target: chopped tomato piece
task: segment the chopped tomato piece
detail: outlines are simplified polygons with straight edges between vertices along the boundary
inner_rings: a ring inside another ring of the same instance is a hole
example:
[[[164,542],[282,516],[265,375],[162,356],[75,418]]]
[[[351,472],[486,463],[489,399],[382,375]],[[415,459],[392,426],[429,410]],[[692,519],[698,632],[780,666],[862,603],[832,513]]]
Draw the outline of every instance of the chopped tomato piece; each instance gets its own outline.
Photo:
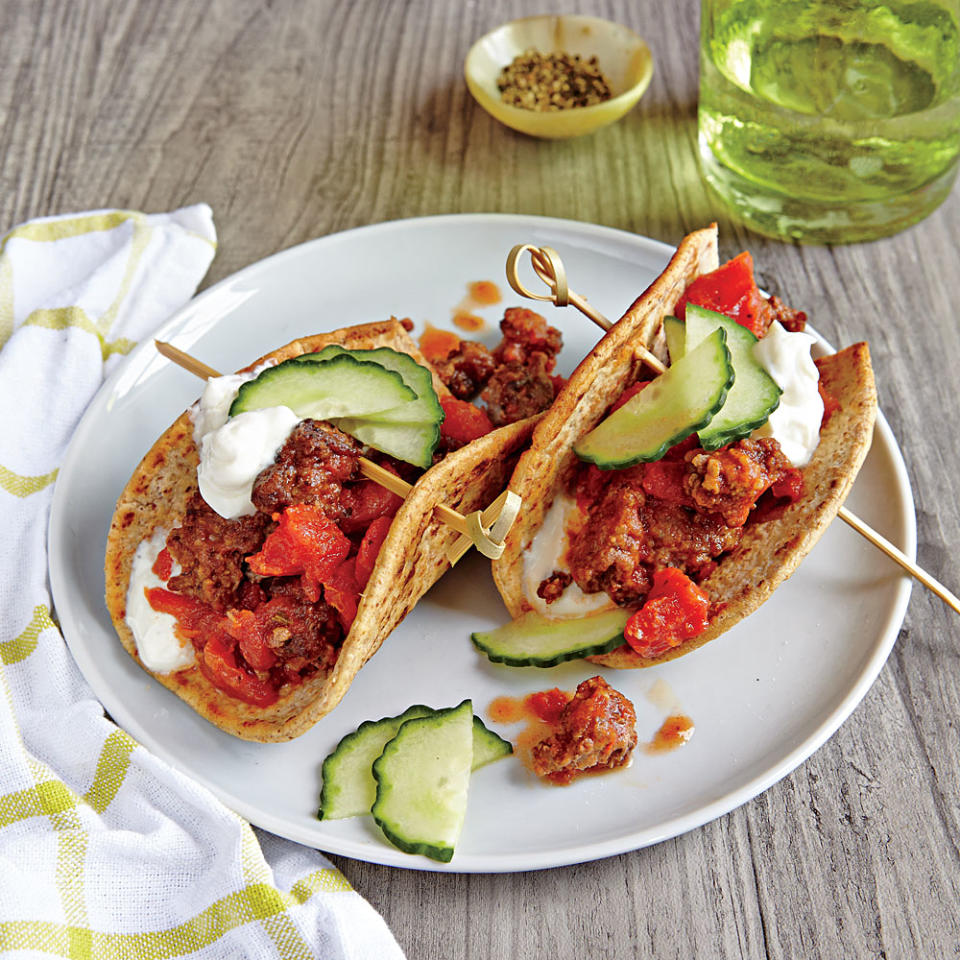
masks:
[[[269,706],[279,698],[277,692],[269,683],[246,671],[238,664],[234,653],[219,636],[213,635],[208,639],[199,662],[200,669],[215,686],[232,696],[259,707]]]
[[[663,458],[665,460],[684,460],[687,453],[695,449],[699,448],[699,437],[694,433],[667,450]]]
[[[572,695],[557,688],[549,690],[541,691],[528,695],[524,700],[525,706],[539,719],[548,723],[556,723],[561,713],[571,699]]]
[[[801,499],[804,494],[804,482],[802,472],[796,468],[792,468],[770,486],[769,491],[776,499],[785,499],[792,503]]]
[[[687,302],[724,314],[749,329],[758,337],[764,336],[772,318],[769,304],[759,291],[754,278],[752,258],[749,252],[745,251],[716,270],[697,278],[689,285],[676,306],[675,313],[682,320],[685,316],[685,310]]]
[[[351,534],[368,528],[375,519],[382,517],[392,517],[403,501],[401,497],[372,480],[367,479],[344,489],[341,494],[340,503],[350,514],[340,524],[344,531]],[[396,475],[396,470],[384,463],[383,468]]]
[[[165,582],[171,577],[173,562],[172,556],[165,546],[159,553],[152,568],[153,573],[161,580]]]
[[[642,608],[631,616],[624,630],[624,635],[629,645],[642,657],[659,657],[686,640],[703,632],[708,623],[709,601],[705,593],[677,568],[664,568],[654,572],[652,588]]]
[[[207,633],[223,629],[223,618],[213,608],[199,600],[161,588],[147,588],[144,593],[151,607],[158,612],[169,614],[177,620],[178,631],[184,638],[192,640],[200,639]]]
[[[361,588],[356,575],[357,557],[351,557],[339,566],[329,575],[324,583],[324,600],[335,609],[345,632],[349,631],[356,616]]]
[[[259,553],[251,555],[246,559],[252,571],[263,576],[288,576],[301,574],[316,583],[324,581],[349,554],[350,542],[334,522],[326,516],[321,507],[310,504],[294,504],[273,518],[279,521],[277,528],[267,536]]]
[[[273,627],[271,612],[260,608],[255,612],[248,610],[234,611],[227,620],[227,632],[236,639],[241,653],[250,666],[258,670],[267,670],[276,664],[277,659],[266,638]]]
[[[581,469],[577,479],[576,490],[577,505],[580,510],[587,512],[603,494],[610,476],[591,463],[585,470]]]
[[[486,412],[470,403],[451,396],[442,398],[441,402],[445,417],[441,427],[441,435],[463,445],[493,431],[493,425]]]
[[[448,356],[459,348],[460,338],[453,332],[437,328],[427,323],[426,329],[419,339],[420,350],[429,362],[434,363],[446,360]]]
[[[389,531],[392,521],[391,517],[380,517],[372,522],[365,534],[358,550],[356,561],[356,579],[361,589],[366,585],[372,572],[382,545]]]

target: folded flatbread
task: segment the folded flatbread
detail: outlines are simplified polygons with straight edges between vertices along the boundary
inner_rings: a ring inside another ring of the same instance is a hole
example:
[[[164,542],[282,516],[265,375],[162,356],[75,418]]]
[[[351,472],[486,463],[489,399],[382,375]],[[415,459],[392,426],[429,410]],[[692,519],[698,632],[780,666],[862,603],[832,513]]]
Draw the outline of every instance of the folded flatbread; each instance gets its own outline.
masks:
[[[222,692],[195,666],[169,674],[150,673],[216,726],[239,737],[257,741],[285,741],[304,733],[341,700],[357,673],[423,595],[449,567],[446,550],[459,536],[434,516],[434,507],[443,503],[465,514],[486,507],[502,490],[519,451],[528,442],[536,417],[491,432],[446,456],[420,477],[395,515],[361,599],[356,616],[331,670],[318,672],[300,684],[282,689],[277,703],[259,708]],[[197,485],[198,456],[190,413],[185,411],[153,445],[120,495],[109,532],[105,563],[106,603],[119,637],[127,651],[142,665],[126,616],[127,594],[136,547],[158,529],[176,528]],[[409,354],[425,367],[431,368],[397,320],[351,327],[294,341],[249,365],[246,372],[269,360],[279,362],[335,344],[351,349],[392,348]],[[440,397],[450,396],[442,381],[434,373],[434,385]]]
[[[643,658],[627,645],[589,660],[612,667],[642,667],[680,656],[725,632],[756,609],[797,567],[839,511],[869,450],[878,403],[867,344],[861,343],[816,361],[824,388],[840,403],[821,430],[820,442],[809,464],[803,468],[805,495],[776,518],[747,525],[738,547],[721,558],[715,570],[699,584],[712,603],[707,630],[656,658]],[[530,545],[558,491],[563,490],[579,464],[572,446],[602,419],[611,405],[636,379],[641,365],[636,347],[661,350],[663,317],[671,314],[687,286],[698,276],[718,268],[716,226],[695,232],[683,240],[662,275],[641,295],[580,364],[534,432],[530,447],[521,457],[508,487],[523,498],[524,510],[508,534],[503,555],[493,563],[494,580],[512,617],[516,618],[534,608],[524,593],[524,550]]]

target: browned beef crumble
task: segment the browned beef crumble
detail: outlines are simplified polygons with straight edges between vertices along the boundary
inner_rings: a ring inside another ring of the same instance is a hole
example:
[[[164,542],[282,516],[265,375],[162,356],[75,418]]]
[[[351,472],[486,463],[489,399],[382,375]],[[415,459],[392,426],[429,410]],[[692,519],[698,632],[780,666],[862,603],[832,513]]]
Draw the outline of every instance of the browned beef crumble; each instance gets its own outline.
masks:
[[[690,471],[685,480],[685,487],[699,511],[719,514],[728,526],[742,526],[746,521],[757,498],[774,483],[793,469],[776,440],[771,438],[752,439],[747,438],[713,452],[695,450],[685,455]]]
[[[534,773],[561,785],[568,784],[580,774],[618,768],[626,764],[637,742],[635,710],[631,702],[597,675],[580,683],[574,696],[563,709],[558,719],[554,733],[533,747],[532,762]]]
[[[566,588],[572,581],[572,577],[569,573],[562,571],[555,571],[541,583],[537,590],[537,595],[548,604],[556,601],[562,594]]]
[[[451,392],[457,399],[471,401],[487,383],[494,371],[496,363],[490,351],[481,343],[468,340],[461,340],[459,347],[444,360],[435,364],[438,374]]]
[[[340,500],[343,483],[358,479],[360,444],[353,438],[332,426],[313,419],[306,419],[297,424],[277,454],[274,463],[263,470],[255,481],[251,499],[258,511],[269,515],[280,512],[291,504],[304,503],[319,505],[331,519],[338,520],[344,513]]]
[[[471,401],[479,394],[494,426],[502,426],[541,412],[552,404],[556,390],[553,373],[556,365],[556,356],[562,346],[562,335],[540,315],[526,308],[514,307],[506,310],[500,325],[503,336],[499,345],[491,353],[483,344],[463,339],[457,350],[435,365],[441,378],[453,395],[461,400]]]
[[[188,500],[182,524],[169,533],[166,545],[173,559],[180,564],[183,572],[169,579],[167,586],[171,591],[194,597],[208,604],[221,613],[239,603],[241,586],[244,582],[243,558],[259,549],[271,524],[270,516],[260,513],[227,521],[209,507],[197,491]]]

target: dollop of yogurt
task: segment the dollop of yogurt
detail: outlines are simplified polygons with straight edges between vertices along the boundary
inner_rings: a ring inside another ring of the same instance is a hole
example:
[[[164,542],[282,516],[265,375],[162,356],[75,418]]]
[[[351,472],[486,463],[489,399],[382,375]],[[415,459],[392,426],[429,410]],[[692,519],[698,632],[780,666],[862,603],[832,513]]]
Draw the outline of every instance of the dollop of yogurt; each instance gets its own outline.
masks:
[[[259,473],[274,461],[276,454],[301,418],[285,405],[237,414],[217,429],[203,436],[200,443],[200,462],[198,468],[198,484],[201,495],[210,507],[227,520],[256,513],[251,498],[253,485]]]
[[[577,508],[574,500],[566,494],[558,494],[548,509],[543,522],[523,554],[523,590],[525,598],[538,613],[554,619],[576,618],[614,605],[606,593],[587,594],[575,583],[570,583],[558,599],[549,604],[536,594],[539,585],[555,571],[569,572],[562,559],[568,548],[568,522]]]
[[[202,395],[190,411],[194,426],[193,435],[195,443],[199,449],[202,438],[225,424],[229,416],[229,410],[242,384],[254,379],[265,369],[274,365],[273,361],[269,361],[246,373],[225,375],[208,379]]]
[[[201,495],[210,507],[227,520],[256,513],[251,499],[252,488],[258,474],[273,462],[276,454],[300,419],[290,408],[281,406],[245,412],[230,419],[229,410],[242,384],[255,378],[260,372],[274,364],[270,361],[246,373],[227,375],[209,379],[201,397],[190,411],[194,426],[193,434],[200,456],[198,483]]]
[[[789,332],[776,320],[766,335],[753,346],[754,355],[782,390],[780,403],[770,416],[766,424],[754,432],[753,437],[770,437],[778,441],[782,451],[794,466],[801,467],[808,463],[819,442],[819,432],[824,410],[823,402],[818,389],[819,374],[811,355],[811,348],[816,338],[804,332]]]
[[[165,545],[167,530],[156,530],[152,537],[140,543],[134,556],[126,600],[126,621],[133,634],[140,659],[147,668],[156,673],[163,674],[172,673],[192,666],[195,661],[194,647],[188,642],[182,641],[175,633],[176,620],[172,615],[156,611],[150,605],[145,594],[146,589],[166,586],[152,570],[158,555]],[[179,565],[174,563],[172,576],[179,573]]]

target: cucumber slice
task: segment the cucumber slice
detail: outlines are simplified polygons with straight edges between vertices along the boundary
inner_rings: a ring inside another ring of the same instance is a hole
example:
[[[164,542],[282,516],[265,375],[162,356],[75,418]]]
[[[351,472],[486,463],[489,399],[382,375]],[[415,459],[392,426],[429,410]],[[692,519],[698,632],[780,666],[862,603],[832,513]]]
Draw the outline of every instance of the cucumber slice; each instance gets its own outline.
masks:
[[[724,315],[690,304],[686,314],[686,348],[691,349],[718,326],[726,331],[727,342],[735,372],[735,380],[723,405],[707,426],[698,432],[701,446],[706,450],[712,450],[745,437],[764,424],[779,404],[782,392],[774,380],[754,357],[753,347],[759,340],[751,331]]]
[[[426,469],[432,465],[432,457],[440,438],[440,426],[444,418],[444,413],[434,388],[431,373],[408,355],[389,348],[380,348],[369,350],[349,350],[338,345],[329,345],[319,351],[296,358],[298,362],[324,362],[335,356],[348,355],[361,362],[376,363],[399,374],[407,385],[416,393],[416,398],[390,410],[385,410],[371,416],[343,418],[334,424],[365,444],[404,461]]]
[[[337,427],[367,445],[396,458],[425,469],[429,469],[440,435],[440,424],[406,423],[390,423],[372,419],[353,417],[343,417],[332,420]]]
[[[341,417],[376,414],[416,399],[416,395],[399,374],[376,364],[364,363],[344,354],[316,364],[305,364],[296,360],[289,360],[264,370],[255,379],[242,384],[229,412],[231,417],[243,412],[277,406],[286,406],[299,416],[325,420]]]
[[[373,763],[407,720],[434,715],[437,711],[427,706],[413,705],[400,715],[362,723],[356,731],[344,737],[335,749],[325,760],[322,767],[323,785],[321,791],[318,819],[325,820],[338,819],[368,814],[376,798],[376,785],[372,771]],[[479,717],[473,716],[473,770],[512,753],[513,749],[511,744],[486,727]]]
[[[722,405],[735,376],[726,342],[726,331],[721,327],[714,331],[621,407],[608,416],[573,447],[577,456],[604,469],[617,469],[660,459],[670,447],[707,425]]]
[[[465,700],[459,706],[438,711],[433,715],[406,721],[372,766],[377,786],[377,794],[371,812],[387,838],[395,845],[406,852],[423,855],[442,862],[450,862],[465,818],[473,744],[473,716],[471,700]]]
[[[473,633],[471,640],[491,661],[512,666],[550,667],[565,661],[610,652],[624,643],[623,630],[630,615],[629,611],[616,608],[576,619],[562,620],[549,619],[536,612],[529,612],[520,618],[488,632]]]
[[[686,352],[685,340],[686,336],[686,326],[684,322],[673,316],[664,317],[663,326],[671,364],[676,363]]]
[[[349,350],[338,345],[329,345],[320,351],[295,358],[300,362],[324,361],[334,356],[346,354],[361,362],[372,362],[399,374],[406,385],[415,392],[417,398],[393,409],[380,412],[374,417],[378,422],[407,424],[418,423],[439,425],[444,420],[444,413],[434,388],[431,372],[419,364],[410,355],[385,347],[367,350]]]
[[[423,705],[413,705],[401,715],[362,723],[356,731],[345,736],[323,763],[322,772],[323,781],[318,819],[340,819],[369,813],[376,798],[376,785],[372,773],[372,764],[379,757],[387,743],[396,735],[403,723],[410,719],[432,715],[436,711]]]
[[[474,715],[473,720],[473,756],[471,770],[475,770],[505,756],[512,754],[513,750],[512,744],[488,728],[478,716]]]

